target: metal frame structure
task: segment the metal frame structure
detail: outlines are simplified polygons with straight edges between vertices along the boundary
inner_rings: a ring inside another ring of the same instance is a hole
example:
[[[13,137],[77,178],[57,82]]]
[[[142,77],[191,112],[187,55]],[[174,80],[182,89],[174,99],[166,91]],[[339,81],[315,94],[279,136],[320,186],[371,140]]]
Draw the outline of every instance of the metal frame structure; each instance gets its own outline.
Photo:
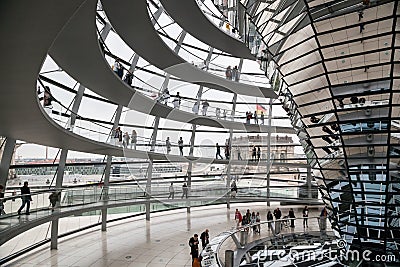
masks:
[[[398,125],[400,97],[399,93],[398,36],[399,1],[308,1],[304,0],[292,1],[254,1],[242,0],[266,45],[269,61],[269,66],[275,70],[274,75],[279,76],[283,82],[280,91],[280,97],[298,133],[329,211],[332,225],[348,243],[349,247],[363,250],[368,249],[376,253],[394,254],[399,259],[400,246],[399,201],[399,129]]]

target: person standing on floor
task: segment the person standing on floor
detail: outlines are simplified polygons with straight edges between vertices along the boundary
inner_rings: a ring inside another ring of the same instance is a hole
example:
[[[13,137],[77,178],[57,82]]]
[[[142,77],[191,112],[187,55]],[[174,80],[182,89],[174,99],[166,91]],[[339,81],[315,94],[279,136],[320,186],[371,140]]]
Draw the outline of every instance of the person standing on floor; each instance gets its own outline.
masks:
[[[254,118],[254,123],[257,124],[258,124],[258,115],[256,110],[254,113],[253,120]]]
[[[20,215],[22,210],[25,206],[26,204],[26,215],[28,215],[30,214],[29,209],[30,211],[30,202],[32,201],[30,189],[27,181],[25,181],[23,187],[20,188],[21,192],[21,194],[22,204],[18,210],[18,215]]]
[[[238,160],[242,160],[241,153],[241,151],[239,147],[236,147]]]
[[[268,211],[267,216],[268,226],[268,230],[271,230],[272,228],[273,215],[272,215],[271,211]]]
[[[125,132],[123,136],[123,147],[126,148],[127,148],[130,140],[130,136],[129,136],[128,132]]]
[[[216,143],[216,158],[217,160],[219,156],[221,158],[219,159],[223,159],[223,158],[220,153],[220,147],[218,143]]]
[[[178,108],[180,108],[181,100],[181,95],[180,97],[179,93],[178,91],[173,101],[174,108],[180,109]]]
[[[264,124],[264,114],[262,110],[260,115],[261,123],[263,126]]]
[[[133,78],[133,74],[131,70],[128,70],[125,75],[124,80],[125,84],[126,83],[130,86],[131,86]]]
[[[240,227],[242,220],[242,216],[239,210],[237,209],[236,208],[235,214],[236,228],[238,229]]]
[[[123,74],[123,68],[120,62],[120,59],[118,58],[116,58],[113,66],[113,70],[122,80]]]
[[[169,194],[168,198],[169,200],[171,196],[171,199],[174,199],[174,187],[172,181],[169,187]]]
[[[166,147],[167,153],[168,155],[171,151],[171,145],[169,137],[167,137],[166,142]]]
[[[250,121],[252,117],[252,113],[250,112],[246,112],[246,124],[250,124]]]
[[[181,136],[178,142],[178,146],[180,151],[180,155],[183,156],[183,149],[184,145],[183,144],[183,140]]]
[[[52,103],[53,98],[51,93],[50,88],[49,86],[45,86],[44,88],[44,92],[43,105],[45,107],[50,107],[51,109]]]
[[[122,141],[122,132],[120,128],[121,127],[117,127],[114,132],[114,136],[115,144],[113,145],[120,145]]]
[[[278,221],[279,220],[281,219],[282,214],[279,208],[276,208],[274,212],[275,219],[277,220],[275,223],[275,229],[276,233],[279,233],[281,231],[282,227],[282,221]]]
[[[186,198],[188,198],[188,187],[186,183],[186,181],[182,186],[182,191],[183,193],[181,199],[185,197]]]
[[[226,75],[226,79],[231,80],[232,80],[232,71],[231,66],[228,66],[225,73]]]
[[[236,65],[232,70],[232,80],[238,82],[239,80],[239,73],[238,68]]]
[[[261,224],[260,226],[261,219],[261,217],[258,211],[256,214],[256,220],[257,226],[256,231],[259,235],[260,234]]]
[[[202,242],[202,249],[204,250],[207,245],[208,243],[209,245],[209,230],[207,229],[205,229],[205,231],[201,233],[200,238],[200,239]]]
[[[279,208],[276,208],[274,212],[275,219],[277,220],[281,219],[282,214]]]
[[[132,148],[136,150],[137,136],[137,134],[135,130],[132,130],[131,137],[131,150]]]
[[[260,161],[261,155],[261,150],[260,146],[258,146],[257,151],[257,160]]]
[[[238,189],[235,181],[233,180],[231,184],[231,196],[232,198],[236,198],[237,193]]]
[[[302,213],[303,217],[303,225],[304,229],[306,226],[308,229],[308,215],[309,211],[307,206],[304,207],[306,208],[304,208]]]
[[[256,146],[253,146],[252,151],[252,155],[251,153],[252,157],[251,156],[252,160],[252,161],[256,161],[256,158],[257,150]]]
[[[295,227],[294,223],[295,219],[295,216],[293,208],[290,208],[288,216],[290,218],[291,222],[291,223],[290,227],[293,228]]]
[[[207,110],[209,106],[209,104],[207,100],[204,100],[202,103],[202,115],[205,116],[207,115]]]
[[[190,238],[189,242],[190,250],[191,250],[190,254],[192,257],[192,265],[193,263],[195,258],[196,260],[199,256],[199,252],[198,243],[199,245],[198,235],[196,234],[194,234],[194,236]]]
[[[225,145],[225,154],[226,160],[229,160],[230,158],[229,144],[227,142]]]
[[[193,104],[192,111],[194,114],[198,114],[199,110],[199,104],[197,101]]]
[[[252,226],[253,234],[257,233],[256,219],[256,215],[254,211],[251,213],[250,222]]]
[[[118,138],[119,144],[117,145],[122,145],[123,136],[122,129],[121,131],[120,127],[117,128],[118,132]]]
[[[221,113],[221,111],[219,107],[217,107],[216,110],[216,118],[219,119],[220,119]]]

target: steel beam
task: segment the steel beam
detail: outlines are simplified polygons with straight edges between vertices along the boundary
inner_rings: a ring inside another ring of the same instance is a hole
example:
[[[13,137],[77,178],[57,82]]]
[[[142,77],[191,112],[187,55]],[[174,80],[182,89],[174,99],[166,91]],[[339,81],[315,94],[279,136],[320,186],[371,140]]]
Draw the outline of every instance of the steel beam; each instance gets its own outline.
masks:
[[[14,152],[16,141],[16,139],[11,138],[7,137],[5,141],[4,148],[0,164],[0,185],[4,185],[4,192],[5,190],[7,181],[9,174],[9,170],[12,159]]]
[[[267,149],[267,205],[269,208],[270,204],[270,178],[271,158],[271,135],[272,115],[272,111],[273,101],[274,100],[270,99],[269,106],[268,118],[268,122]]]
[[[106,159],[106,165],[104,173],[103,187],[102,196],[104,203],[106,206],[108,199],[108,190],[111,170],[112,156],[108,155]],[[118,105],[115,115],[113,126],[113,130],[117,128],[119,124],[121,115],[122,113],[123,106],[122,105]],[[102,210],[101,208],[101,220],[102,224],[101,225],[101,229],[102,231],[106,231],[107,225],[106,226],[107,220],[107,208],[103,208]]]

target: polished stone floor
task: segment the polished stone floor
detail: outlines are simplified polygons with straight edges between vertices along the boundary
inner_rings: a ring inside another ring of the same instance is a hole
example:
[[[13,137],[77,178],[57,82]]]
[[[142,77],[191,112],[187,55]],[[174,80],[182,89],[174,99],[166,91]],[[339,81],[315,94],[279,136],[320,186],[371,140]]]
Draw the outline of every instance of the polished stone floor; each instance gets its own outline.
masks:
[[[150,222],[146,222],[142,217],[120,221],[109,225],[107,232],[102,232],[97,228],[85,233],[79,233],[72,237],[67,237],[59,240],[58,250],[50,250],[48,244],[21,257],[4,266],[130,266],[139,267],[143,266],[154,267],[162,266],[175,267],[191,266],[191,259],[189,253],[188,239],[195,233],[201,234],[207,227],[210,231],[210,238],[226,230],[233,229],[236,225],[234,218],[234,214],[236,207],[243,213],[247,208],[260,212],[262,220],[266,220],[266,210],[273,210],[276,206],[267,207],[264,203],[254,203],[250,204],[234,204],[227,210],[225,205],[193,208],[191,213],[187,214],[185,209],[153,214]],[[313,231],[318,229],[317,220],[310,220],[309,227],[305,230]],[[302,206],[293,206],[297,217],[301,216]],[[320,212],[316,209],[310,209],[310,217],[317,216]],[[288,213],[289,206],[280,207],[284,216]],[[263,236],[268,236],[268,232],[265,226],[261,231]],[[304,231],[302,225],[297,225],[294,231]],[[259,237],[251,234],[250,241]],[[293,231],[290,227],[282,231]],[[25,240],[30,236],[24,236]]]

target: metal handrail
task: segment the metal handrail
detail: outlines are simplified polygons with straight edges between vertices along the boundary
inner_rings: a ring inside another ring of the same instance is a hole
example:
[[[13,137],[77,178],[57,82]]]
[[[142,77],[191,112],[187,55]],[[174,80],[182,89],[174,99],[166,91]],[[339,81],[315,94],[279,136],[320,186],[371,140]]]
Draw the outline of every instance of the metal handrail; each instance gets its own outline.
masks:
[[[229,233],[229,235],[228,235],[221,240],[217,246],[216,250],[214,251],[216,260],[217,260],[217,264],[222,267],[224,266],[219,256],[220,255],[219,251],[223,243],[229,238],[231,238],[238,233],[246,230],[246,228],[250,228],[259,225],[271,224],[271,232],[274,236],[278,236],[280,234],[276,235],[275,232],[274,225],[277,221],[283,223],[288,221],[289,220],[294,220],[313,219],[317,219],[319,224],[319,222],[321,218],[321,216],[315,216],[313,217],[304,217],[288,218],[269,221],[262,221],[258,223],[253,224],[249,224],[245,226],[240,227],[237,229],[229,231],[223,232],[224,233]],[[299,232],[304,232],[303,227]],[[319,230],[322,231],[327,231],[325,230]],[[292,233],[294,232],[289,232]],[[243,245],[242,248],[244,247]]]

